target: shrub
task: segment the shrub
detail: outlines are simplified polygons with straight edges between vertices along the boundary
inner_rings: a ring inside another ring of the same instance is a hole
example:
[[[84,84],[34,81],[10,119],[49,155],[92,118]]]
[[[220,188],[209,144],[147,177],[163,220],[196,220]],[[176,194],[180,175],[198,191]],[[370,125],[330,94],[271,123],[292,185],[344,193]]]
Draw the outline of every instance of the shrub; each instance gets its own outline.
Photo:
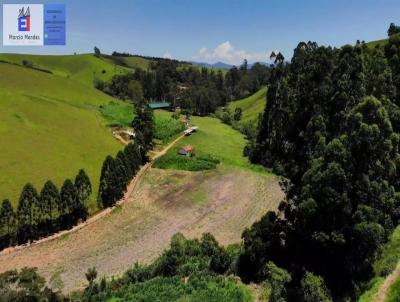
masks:
[[[190,157],[183,156],[177,154],[167,153],[167,154],[157,159],[153,165],[154,167],[162,169],[173,169],[191,171],[198,171],[215,169],[218,163],[220,162],[219,159],[215,158],[210,155],[205,155]]]

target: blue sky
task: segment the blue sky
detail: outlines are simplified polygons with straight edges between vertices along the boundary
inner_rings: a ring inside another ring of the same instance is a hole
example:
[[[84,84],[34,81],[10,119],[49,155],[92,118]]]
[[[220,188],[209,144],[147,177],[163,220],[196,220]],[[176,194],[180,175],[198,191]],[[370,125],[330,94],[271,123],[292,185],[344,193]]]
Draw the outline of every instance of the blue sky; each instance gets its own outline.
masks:
[[[348,43],[353,43],[358,39],[368,41],[384,38],[390,22],[400,23],[400,0],[290,0],[253,0],[249,1],[227,0],[124,0],[102,1],[98,0],[16,1],[3,0],[0,3],[65,3],[67,12],[67,46],[12,47],[0,45],[0,52],[36,53],[41,54],[63,54],[92,52],[94,46],[98,46],[103,53],[110,53],[115,50],[152,56],[169,57],[185,60],[191,60],[211,62],[222,61],[229,63],[238,64],[246,57],[249,61],[266,60],[270,51],[275,50],[282,51],[287,58],[291,57],[293,49],[299,41],[315,41],[319,44],[338,46]],[[2,20],[2,7],[0,7],[0,17]],[[2,43],[2,30],[0,36],[0,43]]]

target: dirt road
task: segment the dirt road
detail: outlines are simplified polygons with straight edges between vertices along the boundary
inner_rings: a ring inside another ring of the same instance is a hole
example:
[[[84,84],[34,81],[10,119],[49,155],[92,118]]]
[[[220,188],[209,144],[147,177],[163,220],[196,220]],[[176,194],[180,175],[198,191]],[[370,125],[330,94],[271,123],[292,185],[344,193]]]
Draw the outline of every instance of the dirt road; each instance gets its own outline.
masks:
[[[20,245],[11,247],[0,251],[0,255],[8,254],[30,247],[62,237],[66,236],[71,233],[75,232],[97,221],[108,215],[113,211],[115,207],[119,206],[124,203],[129,196],[131,196],[138,183],[143,176],[146,172],[151,166],[154,160],[165,154],[173,145],[185,136],[183,135],[177,138],[160,151],[153,153],[151,157],[151,161],[143,166],[132,180],[128,186],[126,191],[123,197],[118,201],[114,207],[107,208],[97,213],[89,218],[84,222],[68,230],[62,231],[50,236],[35,241],[29,244]]]
[[[373,301],[374,302],[384,302],[387,296],[389,288],[400,278],[400,264],[398,264],[394,271],[389,275],[388,275],[384,281],[381,285]]]

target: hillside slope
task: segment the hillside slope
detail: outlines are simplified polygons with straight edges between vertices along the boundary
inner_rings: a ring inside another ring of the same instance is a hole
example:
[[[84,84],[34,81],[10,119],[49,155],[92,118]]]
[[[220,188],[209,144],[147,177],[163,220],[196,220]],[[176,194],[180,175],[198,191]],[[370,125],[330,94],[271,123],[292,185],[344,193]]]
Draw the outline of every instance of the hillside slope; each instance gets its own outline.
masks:
[[[263,113],[265,109],[266,103],[267,87],[260,88],[260,90],[246,98],[229,103],[227,107],[228,110],[224,112],[216,112],[217,116],[223,120],[227,118],[229,119],[229,123],[234,128],[245,134],[248,138],[253,139],[257,136],[257,129],[260,117]],[[242,111],[241,117],[238,121],[234,119],[234,115],[237,108],[240,108]]]
[[[368,42],[365,44],[370,48],[374,48],[379,45],[380,46],[384,46],[388,43],[389,39],[390,38],[385,38],[383,39],[378,40],[374,41]],[[400,34],[395,34],[390,37],[400,37]]]
[[[27,182],[32,182],[39,191],[44,182],[49,179],[53,180],[59,187],[67,177],[74,178],[80,168],[85,168],[93,184],[93,188],[97,190],[101,165],[106,155],[116,153],[121,147],[111,135],[99,111],[99,105],[108,104],[112,99],[106,95],[88,86],[67,78],[5,63],[0,63],[0,134],[3,147],[0,151],[0,199],[10,198],[13,204],[17,204],[19,195],[23,185]],[[89,206],[92,211],[96,208],[95,191]]]
[[[266,105],[266,99],[267,87],[264,87],[254,94],[246,98],[239,100],[231,102],[228,106],[229,109],[233,114],[236,108],[242,108],[242,115],[240,123],[251,122],[257,122],[260,113],[263,113]]]
[[[120,65],[106,57],[97,57],[92,54],[68,55],[57,56],[47,55],[5,54],[0,54],[0,61],[5,61],[15,64],[22,65],[24,60],[33,64],[33,67],[44,69],[50,71],[54,74],[64,77],[73,79],[92,87],[93,85],[94,77],[103,80],[109,80],[114,74],[121,74],[131,70],[129,66],[125,67]],[[133,62],[130,62],[131,66],[133,66]]]
[[[146,70],[149,68],[152,61],[148,59],[141,57],[132,56],[126,57],[112,56],[108,55],[104,55],[103,58],[105,60],[112,64],[114,64],[125,67],[134,69],[136,68],[140,68]]]

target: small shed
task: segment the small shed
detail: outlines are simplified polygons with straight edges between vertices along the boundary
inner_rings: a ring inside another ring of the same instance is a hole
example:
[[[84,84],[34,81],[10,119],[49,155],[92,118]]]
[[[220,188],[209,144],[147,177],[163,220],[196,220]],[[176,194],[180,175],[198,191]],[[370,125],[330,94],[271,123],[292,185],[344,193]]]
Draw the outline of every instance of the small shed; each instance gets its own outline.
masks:
[[[190,157],[194,155],[194,150],[193,146],[189,145],[187,145],[182,147],[178,150],[178,154],[181,155],[189,156]]]

